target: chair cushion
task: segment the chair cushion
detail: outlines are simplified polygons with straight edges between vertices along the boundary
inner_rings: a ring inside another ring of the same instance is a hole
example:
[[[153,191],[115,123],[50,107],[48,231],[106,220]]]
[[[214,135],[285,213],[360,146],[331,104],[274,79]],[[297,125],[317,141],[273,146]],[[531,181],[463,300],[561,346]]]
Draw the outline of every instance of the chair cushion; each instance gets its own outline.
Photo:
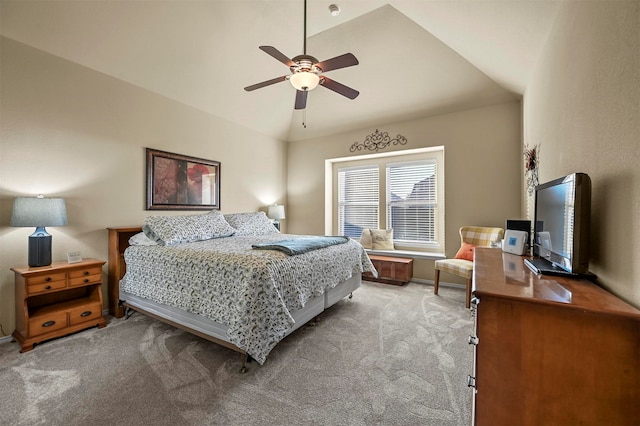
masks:
[[[473,261],[474,260],[474,256],[475,246],[471,244],[464,242],[463,241],[460,248],[454,257],[456,258],[454,259],[464,259],[469,261]]]
[[[467,279],[472,276],[474,262],[463,259],[446,259],[435,261],[435,268],[442,271],[451,273],[462,277]]]

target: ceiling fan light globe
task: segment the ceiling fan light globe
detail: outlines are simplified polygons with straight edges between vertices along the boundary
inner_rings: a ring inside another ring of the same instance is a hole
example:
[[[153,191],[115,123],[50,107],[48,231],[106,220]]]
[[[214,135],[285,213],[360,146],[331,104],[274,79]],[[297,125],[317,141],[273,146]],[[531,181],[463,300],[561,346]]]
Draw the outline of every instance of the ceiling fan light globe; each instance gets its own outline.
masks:
[[[292,85],[296,90],[307,91],[312,90],[317,87],[320,81],[320,77],[316,74],[312,72],[302,71],[301,72],[297,72],[291,75],[289,79]]]

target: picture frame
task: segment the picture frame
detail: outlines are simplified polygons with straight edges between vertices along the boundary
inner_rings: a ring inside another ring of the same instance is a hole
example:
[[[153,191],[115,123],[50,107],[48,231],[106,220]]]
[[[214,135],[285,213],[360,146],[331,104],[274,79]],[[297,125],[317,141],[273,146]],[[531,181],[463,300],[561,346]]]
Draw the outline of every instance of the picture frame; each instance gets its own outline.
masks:
[[[68,264],[78,263],[81,262],[83,259],[80,251],[71,251],[67,253]]]
[[[146,148],[146,167],[147,171],[146,194],[146,210],[205,210],[220,209],[220,162],[173,153],[150,148]]]

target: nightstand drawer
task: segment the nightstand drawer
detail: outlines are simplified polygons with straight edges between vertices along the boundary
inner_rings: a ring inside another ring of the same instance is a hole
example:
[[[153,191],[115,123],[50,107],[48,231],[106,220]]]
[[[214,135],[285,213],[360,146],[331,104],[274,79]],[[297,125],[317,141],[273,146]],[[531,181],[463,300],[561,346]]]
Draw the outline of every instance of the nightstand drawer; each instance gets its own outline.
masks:
[[[55,290],[64,289],[66,286],[66,281],[64,280],[60,280],[34,284],[29,283],[27,287],[27,294],[31,295],[39,293],[43,293]]]
[[[52,312],[46,315],[36,316],[29,319],[29,332],[30,336],[33,336],[46,333],[67,327],[67,313],[63,311],[61,312]]]
[[[69,312],[70,316],[70,325],[78,324],[87,321],[95,319],[102,318],[102,307],[100,303],[95,303],[87,305],[80,307],[71,309]]]
[[[25,283],[27,287],[27,292],[30,294],[47,291],[48,290],[64,288],[66,285],[66,273],[53,273],[51,274],[45,274],[29,277],[25,279]]]
[[[86,268],[88,269],[73,271],[69,272],[69,286],[75,286],[84,285],[88,284],[101,282],[102,276],[102,268]]]

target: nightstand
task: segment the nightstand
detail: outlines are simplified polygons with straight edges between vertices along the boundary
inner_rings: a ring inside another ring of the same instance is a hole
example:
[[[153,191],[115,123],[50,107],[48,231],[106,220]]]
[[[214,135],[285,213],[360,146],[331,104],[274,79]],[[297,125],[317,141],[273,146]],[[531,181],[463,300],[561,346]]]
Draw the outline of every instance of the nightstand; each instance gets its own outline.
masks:
[[[21,353],[31,350],[36,343],[73,333],[94,326],[105,327],[106,322],[102,314],[103,303],[101,290],[103,261],[92,259],[86,259],[78,263],[55,262],[45,267],[19,267],[11,268],[15,273],[15,298],[16,328],[12,335],[21,346]]]

